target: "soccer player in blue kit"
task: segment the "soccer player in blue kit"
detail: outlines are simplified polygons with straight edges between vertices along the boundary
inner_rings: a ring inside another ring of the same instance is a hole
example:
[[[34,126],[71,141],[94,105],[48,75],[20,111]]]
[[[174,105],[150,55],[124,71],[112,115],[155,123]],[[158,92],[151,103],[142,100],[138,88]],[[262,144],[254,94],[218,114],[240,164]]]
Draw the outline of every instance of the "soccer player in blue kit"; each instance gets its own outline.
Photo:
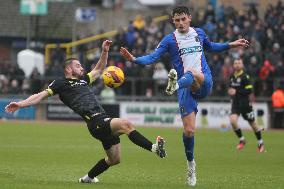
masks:
[[[155,51],[147,55],[139,57],[134,57],[126,48],[121,47],[120,52],[123,57],[129,61],[142,65],[146,65],[154,63],[165,53],[168,52],[174,69],[171,69],[168,75],[168,85],[166,89],[166,94],[171,95],[176,91],[178,99],[181,117],[183,122],[183,140],[188,167],[187,176],[187,184],[190,186],[196,186],[196,164],[194,160],[194,136],[196,125],[197,101],[209,95],[211,92],[213,85],[212,77],[210,69],[206,62],[204,50],[211,52],[220,52],[231,48],[242,47],[248,47],[249,43],[246,39],[241,39],[228,43],[215,43],[210,41],[202,29],[190,27],[191,20],[192,18],[187,7],[183,6],[176,6],[172,12],[172,19],[175,26],[176,30],[164,37],[155,50]]]

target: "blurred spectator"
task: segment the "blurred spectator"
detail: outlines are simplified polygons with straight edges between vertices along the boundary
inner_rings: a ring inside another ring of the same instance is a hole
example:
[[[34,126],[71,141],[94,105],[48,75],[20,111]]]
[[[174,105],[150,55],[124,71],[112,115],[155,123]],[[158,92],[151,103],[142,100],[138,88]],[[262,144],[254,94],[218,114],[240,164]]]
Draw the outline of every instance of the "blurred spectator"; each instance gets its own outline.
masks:
[[[157,87],[157,89],[159,93],[163,93],[163,92],[165,89],[167,84],[168,76],[168,72],[165,68],[163,64],[159,62],[159,63],[156,64],[155,67],[153,75],[152,79],[153,78]]]
[[[279,60],[281,61],[278,61],[275,67],[275,77],[278,78],[283,78],[284,76],[284,67],[283,60]]]
[[[30,89],[30,84],[28,79],[24,79],[23,82],[22,86],[22,90],[23,94],[28,95],[26,94],[31,94]]]
[[[203,27],[203,28],[208,36],[211,38],[209,39],[216,40],[217,36],[216,29],[217,28],[215,24],[213,23],[212,18],[213,17],[208,17],[206,23]]]
[[[226,56],[228,57],[225,57],[223,67],[222,65],[221,72],[221,77],[224,82],[227,82],[230,76],[233,72],[232,62],[230,58],[231,57]]]
[[[156,23],[152,20],[149,26],[146,28],[145,29],[147,33],[147,34],[151,35],[155,35],[158,31],[159,33],[159,29]]]
[[[271,99],[272,99],[273,115],[273,128],[284,128],[284,81],[280,82],[279,86],[273,93]]]
[[[54,63],[52,63],[47,66],[47,68],[45,72],[45,76],[51,79],[51,80],[55,80],[53,79],[63,76],[64,74],[63,68],[60,63],[56,62]]]
[[[216,13],[216,21],[219,22],[224,22],[225,21],[224,12],[224,6],[222,3],[218,8],[217,6]]]
[[[251,56],[249,61],[248,64],[245,64],[246,71],[248,74],[248,76],[249,74],[254,81],[257,77],[258,79],[258,74],[260,71],[260,64],[257,59],[256,56]]]
[[[105,86],[102,91],[101,90],[100,96],[102,103],[108,103],[106,104],[115,103],[116,99],[115,101],[115,93],[113,89],[109,87]]]
[[[261,66],[260,62],[258,61],[256,56],[251,56],[249,62],[245,64],[245,69],[248,75],[250,75],[254,90],[254,94],[257,96],[258,96],[261,89],[260,87],[262,86],[260,82],[258,74],[259,74]]]
[[[21,88],[19,87],[18,80],[14,79],[13,80],[12,78],[11,83],[9,87],[8,93],[10,94],[17,95],[15,94],[20,94],[21,92]]]
[[[205,12],[204,19],[204,20],[208,20],[215,21],[215,12],[213,7],[212,4],[208,4]]]
[[[142,31],[144,28],[146,24],[146,23],[143,16],[139,14],[139,15],[136,16],[133,22],[133,24],[134,28],[138,31]]]
[[[130,22],[128,26],[128,29],[125,35],[125,37],[126,47],[130,50],[128,51],[132,51],[134,46],[135,40],[135,32],[134,28],[132,24],[132,22]]]
[[[126,46],[126,42],[125,44],[126,39],[125,32],[123,28],[124,27],[119,27],[119,30],[118,28],[117,33],[114,38],[112,47],[113,51],[119,51],[120,47],[122,47]]]
[[[270,61],[270,63],[274,66],[280,61],[282,60],[281,52],[280,51],[280,47],[279,43],[274,43],[273,46],[272,51],[268,53],[266,59]]]
[[[10,68],[9,74],[10,78],[10,82],[13,79],[17,79],[17,84],[20,88],[22,85],[22,83],[25,78],[25,74],[23,70],[17,65],[19,64],[12,64],[12,66]]]
[[[272,83],[273,78],[273,74],[275,71],[275,67],[267,60],[266,60],[260,70],[259,74],[259,78],[260,78],[262,82],[261,81],[262,86],[260,91],[262,95],[266,96],[270,96],[272,94],[273,90],[273,81]]]
[[[31,84],[30,82],[31,89],[31,93],[34,94],[40,92],[42,88],[41,76],[37,68],[35,67],[32,72],[31,77],[30,75]]]
[[[213,78],[217,79],[221,79],[221,75],[220,75],[222,68],[222,61],[219,54],[215,53],[214,55],[213,53],[212,60],[208,62],[210,68],[212,73]]]
[[[272,76],[275,71],[275,67],[267,60],[266,60],[260,70],[259,75],[259,76],[261,80],[265,80]]]
[[[9,81],[7,77],[5,75],[1,74],[0,75],[0,94],[7,94],[8,93],[8,89]]]

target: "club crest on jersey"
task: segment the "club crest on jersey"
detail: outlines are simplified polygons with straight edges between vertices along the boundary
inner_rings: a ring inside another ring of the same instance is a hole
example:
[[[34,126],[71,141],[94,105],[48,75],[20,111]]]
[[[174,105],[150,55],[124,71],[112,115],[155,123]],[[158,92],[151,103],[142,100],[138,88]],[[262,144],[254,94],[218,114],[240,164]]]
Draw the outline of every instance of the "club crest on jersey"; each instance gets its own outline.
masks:
[[[199,36],[195,36],[195,40],[196,42],[200,42]]]

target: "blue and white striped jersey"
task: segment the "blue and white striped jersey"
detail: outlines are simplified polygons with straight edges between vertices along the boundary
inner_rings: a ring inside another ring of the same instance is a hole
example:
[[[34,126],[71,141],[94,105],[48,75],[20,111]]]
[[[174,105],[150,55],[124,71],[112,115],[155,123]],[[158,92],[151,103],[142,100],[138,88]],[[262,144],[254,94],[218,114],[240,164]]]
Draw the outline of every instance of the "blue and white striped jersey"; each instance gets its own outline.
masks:
[[[210,68],[207,64],[206,59],[204,54],[204,50],[211,52],[220,52],[229,48],[229,43],[215,43],[210,41],[203,30],[199,28],[190,27],[188,33],[184,34],[180,33],[176,30],[164,37],[158,46],[155,51],[148,55],[139,57],[133,63],[144,65],[155,63],[163,54],[167,52],[170,54],[171,62],[176,70],[178,74],[178,80],[184,73],[188,71],[188,68],[192,68],[197,71],[204,73],[208,73],[211,74]]]

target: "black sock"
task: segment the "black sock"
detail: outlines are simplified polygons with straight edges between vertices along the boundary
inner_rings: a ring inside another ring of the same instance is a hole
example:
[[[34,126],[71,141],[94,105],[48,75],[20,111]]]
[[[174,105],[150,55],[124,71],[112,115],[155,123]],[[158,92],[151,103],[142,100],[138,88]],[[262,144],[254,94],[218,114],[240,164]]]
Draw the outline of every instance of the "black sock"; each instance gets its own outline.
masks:
[[[136,130],[132,131],[130,134],[129,132],[128,138],[135,144],[147,150],[151,151],[153,143],[146,138],[137,131]]]
[[[257,140],[261,140],[262,139],[261,132],[262,131],[257,131],[256,133],[255,131],[255,135],[257,139]]]
[[[96,165],[88,172],[88,176],[93,179],[95,177],[107,170],[110,166],[106,163],[105,159],[100,159],[102,160],[98,161]]]
[[[239,138],[241,138],[243,136],[242,133],[241,129],[239,127],[236,131],[235,129],[234,131],[238,137]]]

